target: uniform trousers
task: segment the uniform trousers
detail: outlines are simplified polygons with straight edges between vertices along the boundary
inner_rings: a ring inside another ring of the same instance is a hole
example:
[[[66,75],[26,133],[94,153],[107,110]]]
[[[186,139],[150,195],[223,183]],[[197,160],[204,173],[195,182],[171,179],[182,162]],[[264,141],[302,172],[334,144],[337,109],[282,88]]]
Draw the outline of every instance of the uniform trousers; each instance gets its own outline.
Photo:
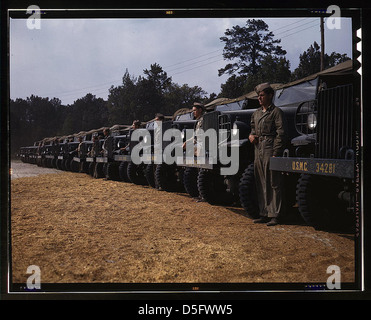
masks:
[[[254,174],[257,192],[258,202],[260,212],[260,216],[272,218],[278,218],[281,212],[283,195],[283,177],[281,173],[277,171],[270,170],[269,167],[270,158],[273,154],[273,144],[274,138],[270,137],[266,139],[259,139],[259,142],[255,146]]]

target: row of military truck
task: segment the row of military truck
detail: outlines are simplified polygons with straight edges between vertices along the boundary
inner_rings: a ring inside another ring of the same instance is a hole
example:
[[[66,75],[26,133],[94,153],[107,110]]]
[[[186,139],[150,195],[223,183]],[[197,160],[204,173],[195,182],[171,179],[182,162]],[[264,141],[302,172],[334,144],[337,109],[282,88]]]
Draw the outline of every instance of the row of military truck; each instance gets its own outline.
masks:
[[[285,207],[283,219],[297,216],[302,222],[317,228],[345,228],[357,232],[360,214],[359,210],[360,196],[359,188],[361,164],[360,141],[360,76],[354,71],[352,59],[336,66],[294,82],[286,84],[271,84],[275,91],[273,103],[284,111],[288,125],[289,142],[282,156],[271,158],[269,169],[279,171],[285,176]],[[223,141],[229,149],[239,147],[239,171],[233,175],[222,175],[220,168],[224,165],[218,152],[215,162],[207,161],[209,145],[205,145],[205,162],[195,157],[180,164],[155,163],[153,159],[148,163],[135,164],[132,160],[130,152],[138,141],[132,141],[131,136],[134,131],[130,125],[117,125],[110,128],[110,145],[105,147],[105,152],[92,155],[93,140],[99,137],[99,149],[105,142],[103,134],[104,128],[78,133],[70,136],[47,138],[30,146],[21,148],[19,153],[22,161],[47,167],[89,174],[93,177],[110,179],[142,185],[148,185],[159,190],[187,192],[191,197],[199,197],[214,205],[240,205],[249,217],[254,218],[259,214],[256,197],[253,162],[254,158],[254,149],[249,140],[251,114],[259,107],[256,93],[252,92],[236,99],[217,99],[205,106],[206,110],[203,116],[202,128],[205,132],[211,128],[218,132],[223,128],[227,133],[227,139]],[[190,110],[182,110],[171,117],[167,117],[161,122],[163,134],[168,128],[175,128],[183,132],[188,129],[194,129],[197,121]],[[153,141],[156,122],[152,120],[143,125],[150,133]],[[238,143],[230,143],[237,128],[239,133]],[[162,149],[166,148],[169,142],[162,141]],[[76,150],[81,141],[80,151]]]

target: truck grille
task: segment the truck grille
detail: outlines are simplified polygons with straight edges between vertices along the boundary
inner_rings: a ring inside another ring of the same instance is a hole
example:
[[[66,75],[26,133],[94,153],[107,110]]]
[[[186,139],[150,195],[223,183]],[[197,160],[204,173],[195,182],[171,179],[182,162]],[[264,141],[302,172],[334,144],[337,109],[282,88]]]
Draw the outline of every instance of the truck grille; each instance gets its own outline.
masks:
[[[207,113],[203,116],[203,121],[202,128],[205,132],[206,131],[211,128],[216,130],[217,132],[218,130],[218,119],[219,113],[218,111],[215,111]]]
[[[231,121],[229,115],[224,114],[219,117],[219,128],[222,129],[226,129],[228,133],[228,138],[230,135],[231,125]]]
[[[204,114],[203,119],[202,128],[205,133],[208,129],[214,129],[218,135],[219,124],[218,119],[220,112],[218,111],[214,111],[212,112],[211,112]],[[210,148],[210,146],[209,139],[205,139],[205,146],[204,146],[206,154],[209,154]]]
[[[352,148],[353,144],[354,115],[353,100],[353,91],[352,85],[346,85],[324,90],[318,94],[318,124],[317,133],[316,156],[317,158],[340,159],[344,159]]]

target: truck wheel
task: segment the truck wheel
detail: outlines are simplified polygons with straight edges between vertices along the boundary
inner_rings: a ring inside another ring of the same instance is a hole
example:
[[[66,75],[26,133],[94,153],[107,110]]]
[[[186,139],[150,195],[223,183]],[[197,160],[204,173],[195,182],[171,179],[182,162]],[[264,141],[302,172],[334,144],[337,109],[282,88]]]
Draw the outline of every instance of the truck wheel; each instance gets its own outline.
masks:
[[[75,161],[72,159],[70,162],[70,167],[72,172],[79,172],[79,163]]]
[[[234,200],[233,194],[227,190],[227,186],[224,182],[224,176],[222,176],[216,172],[211,170],[201,169],[199,172],[197,181],[198,185],[199,195],[210,204],[221,205],[231,205]]]
[[[328,204],[326,206],[326,197],[328,202],[330,202],[329,195],[327,192],[318,192],[319,186],[319,181],[318,177],[310,175],[301,174],[298,180],[296,191],[296,198],[298,205],[300,214],[305,222],[309,225],[316,228],[323,228],[327,223],[324,221],[329,218]]]
[[[95,167],[95,162],[90,162],[89,165],[89,175],[93,177],[94,177]]]
[[[83,173],[87,173],[88,175],[89,171],[89,167],[90,163],[85,161],[83,162],[82,163],[81,172]]]
[[[148,185],[154,188],[156,188],[157,187],[155,179],[155,172],[156,166],[153,164],[150,164],[146,165],[144,173],[147,181]]]
[[[58,159],[56,163],[56,165],[57,169],[62,170],[63,170],[62,167],[62,160]]]
[[[169,192],[173,191],[177,191],[179,189],[179,185],[178,180],[176,169],[174,165],[169,165],[165,163],[163,163],[156,166],[155,176],[156,182],[157,185],[160,190],[169,191]]]
[[[298,180],[296,190],[296,200],[298,204],[300,213],[305,222],[309,225],[317,229],[331,229],[339,231],[349,231],[354,225],[354,213],[348,212],[347,207],[351,205],[343,202],[338,199],[338,195],[342,188],[341,184],[336,181],[341,179],[327,179],[323,177],[311,175],[301,174]]]
[[[53,159],[50,158],[46,159],[46,160],[45,164],[47,168],[52,168],[52,160]]]
[[[124,161],[120,163],[119,168],[119,175],[121,180],[125,182],[130,182],[130,180],[127,174],[127,170],[128,162]]]
[[[146,185],[147,183],[144,174],[142,165],[138,165],[132,162],[129,162],[127,168],[127,174],[130,181],[135,184],[140,185]]]
[[[254,167],[253,162],[245,169],[240,180],[239,187],[239,196],[241,205],[244,209],[249,217],[253,218],[257,218],[259,215],[257,196],[254,173]]]
[[[198,169],[196,168],[188,167],[184,170],[183,177],[183,181],[184,187],[187,193],[192,197],[198,197],[199,195],[198,187],[197,183],[198,173]]]
[[[66,160],[63,160],[65,170],[67,171],[71,171],[70,164],[70,160],[68,159],[64,159]]]
[[[61,162],[61,170],[66,171],[65,163],[65,159],[62,159]]]
[[[113,162],[108,162],[106,168],[106,178],[110,180],[116,180],[114,181],[120,180],[119,171],[119,167],[117,163]]]

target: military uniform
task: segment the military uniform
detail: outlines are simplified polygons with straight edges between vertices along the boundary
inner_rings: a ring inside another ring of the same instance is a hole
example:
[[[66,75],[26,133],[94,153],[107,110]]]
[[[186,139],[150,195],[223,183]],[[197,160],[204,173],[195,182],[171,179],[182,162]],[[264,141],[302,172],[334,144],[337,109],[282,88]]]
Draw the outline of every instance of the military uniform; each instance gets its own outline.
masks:
[[[109,136],[107,136],[104,141],[102,147],[103,151],[103,155],[106,157],[110,157],[112,156],[113,148],[113,137]]]
[[[82,153],[81,147],[82,149],[83,142],[80,142],[77,148],[77,153],[78,157],[81,157]]]
[[[255,135],[258,137],[255,145],[254,172],[257,190],[260,214],[262,217],[277,218],[280,213],[282,205],[282,190],[283,178],[280,172],[269,170],[269,161],[272,156],[280,156],[285,148],[287,128],[286,127],[286,120],[281,109],[271,104],[264,113],[262,107],[255,111],[251,118],[251,135]]]
[[[88,156],[95,157],[99,155],[99,150],[100,146],[98,138],[97,140],[93,141],[92,147],[88,154]]]
[[[197,122],[195,126],[194,133],[193,137],[189,138],[185,143],[188,143],[192,141],[194,145],[194,155],[197,156],[198,154],[198,149],[201,149],[202,145],[201,141],[198,141],[197,138],[201,136],[202,129],[203,123],[203,116],[201,116],[201,117],[197,119]]]

